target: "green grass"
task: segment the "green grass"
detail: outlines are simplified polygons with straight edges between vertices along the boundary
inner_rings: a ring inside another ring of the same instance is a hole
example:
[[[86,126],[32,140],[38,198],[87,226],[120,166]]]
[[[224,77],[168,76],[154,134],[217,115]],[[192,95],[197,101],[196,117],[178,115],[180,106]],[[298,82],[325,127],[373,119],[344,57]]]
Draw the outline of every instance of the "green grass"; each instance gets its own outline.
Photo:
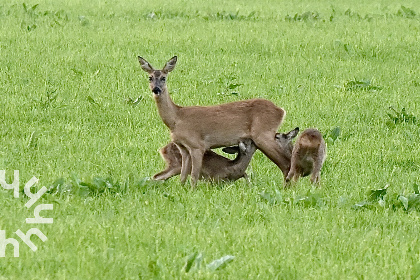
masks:
[[[20,241],[20,258],[13,258],[11,247],[6,250],[6,258],[0,258],[0,279],[258,279],[414,279],[420,274],[419,215],[415,205],[406,210],[399,195],[409,198],[415,184],[419,184],[420,88],[420,6],[418,1],[358,1],[337,3],[302,1],[187,1],[33,1],[19,2],[15,0],[0,4],[0,120],[0,170],[5,170],[9,183],[13,178],[13,170],[20,170],[20,188],[34,175],[41,180],[39,185],[49,187],[61,177],[64,187],[44,195],[40,201],[54,204],[54,211],[42,211],[41,216],[54,218],[54,224],[26,225],[25,218],[33,217],[34,207],[27,209],[24,205],[28,199],[22,193],[19,199],[13,197],[12,191],[0,189],[0,230],[5,230],[7,238],[18,238],[14,231],[38,227],[49,239],[44,243],[35,236],[31,240],[39,247],[35,253]],[[174,55],[178,55],[178,64],[167,80],[173,100],[179,105],[208,105],[258,97],[267,98],[288,112],[280,130],[315,127],[327,135],[339,126],[340,134],[328,139],[328,156],[321,174],[322,187],[314,190],[306,177],[291,190],[283,190],[281,172],[261,152],[256,153],[248,169],[252,184],[240,180],[234,183],[217,185],[201,182],[193,192],[180,184],[178,176],[160,184],[142,180],[163,169],[164,163],[157,151],[170,140],[168,130],[160,119],[149,89],[147,76],[137,63],[138,54],[158,68]],[[202,252],[201,268],[186,273],[183,269],[188,256]],[[381,189],[388,185],[384,199],[370,201],[364,208],[353,206],[367,200],[369,190]],[[206,265],[227,255],[236,257],[225,267],[212,272]],[[112,180],[108,185],[99,183],[95,176]],[[126,101],[141,96],[135,107]]]

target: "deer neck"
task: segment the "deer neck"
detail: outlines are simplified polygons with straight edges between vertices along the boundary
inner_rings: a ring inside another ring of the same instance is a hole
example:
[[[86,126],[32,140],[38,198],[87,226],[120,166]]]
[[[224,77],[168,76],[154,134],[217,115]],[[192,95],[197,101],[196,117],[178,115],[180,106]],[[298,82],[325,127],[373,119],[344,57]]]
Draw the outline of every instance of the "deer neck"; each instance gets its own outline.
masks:
[[[293,144],[290,144],[289,146],[284,149],[284,156],[290,163],[292,156],[293,148]]]
[[[245,171],[249,164],[251,160],[253,155],[255,152],[256,148],[252,148],[254,149],[248,150],[246,154],[243,154],[240,150],[238,153],[237,157],[232,161],[232,165],[237,166],[240,170]]]
[[[171,131],[174,129],[178,113],[180,107],[174,103],[170,97],[169,93],[167,89],[168,88],[164,88],[161,94],[157,95],[154,95],[155,101],[157,105],[158,111],[161,118],[165,124]]]

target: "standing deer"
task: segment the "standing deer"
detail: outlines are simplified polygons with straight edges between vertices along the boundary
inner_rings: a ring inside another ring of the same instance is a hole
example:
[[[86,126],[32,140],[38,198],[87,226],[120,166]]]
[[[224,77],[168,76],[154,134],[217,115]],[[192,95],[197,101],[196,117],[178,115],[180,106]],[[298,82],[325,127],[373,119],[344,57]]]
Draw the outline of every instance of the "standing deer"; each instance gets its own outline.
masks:
[[[290,166],[290,161],[285,157],[284,153],[275,140],[275,134],[286,113],[283,109],[264,99],[252,99],[211,106],[190,106],[184,107],[174,104],[168,92],[166,81],[168,73],[174,70],[177,60],[176,56],[170,59],[161,70],[155,70],[146,60],[139,56],[138,59],[142,69],[149,74],[150,88],[153,94],[159,114],[166,126],[170,129],[172,141],[178,146],[182,157],[181,178],[181,183],[185,183],[187,176],[191,173],[191,186],[195,187],[202,168],[203,156],[207,149],[237,145],[241,139],[250,138],[261,151],[282,170],[284,176],[286,176]]]
[[[326,156],[326,144],[321,134],[318,130],[313,128],[304,130],[298,138],[294,146],[293,147],[292,139],[297,136],[299,129],[298,127],[287,133],[276,133],[276,139],[280,147],[290,156],[291,166],[285,181],[287,186],[291,179],[297,181],[300,176],[304,177],[312,174],[310,179],[312,183],[319,183],[320,177],[320,172]]]
[[[240,142],[238,146],[224,148],[223,151],[231,154],[238,153],[237,157],[233,160],[228,159],[210,150],[204,152],[202,169],[199,177],[201,178],[215,182],[226,181],[234,181],[243,177],[247,179],[247,175],[245,172],[253,155],[256,150],[256,147],[251,139],[245,139]],[[153,180],[165,180],[181,173],[182,161],[182,157],[179,148],[174,142],[171,142],[161,149],[160,153],[166,164],[165,170],[154,175]]]

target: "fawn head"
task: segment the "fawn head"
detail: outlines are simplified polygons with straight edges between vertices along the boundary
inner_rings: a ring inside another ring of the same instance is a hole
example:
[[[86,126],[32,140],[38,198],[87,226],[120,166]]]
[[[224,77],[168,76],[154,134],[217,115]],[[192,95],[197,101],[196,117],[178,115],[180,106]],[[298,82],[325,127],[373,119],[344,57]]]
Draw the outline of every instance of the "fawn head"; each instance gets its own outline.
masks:
[[[293,146],[292,139],[296,137],[299,132],[299,127],[296,127],[296,128],[286,133],[276,133],[275,137],[277,142],[281,148],[283,150],[291,153],[293,149]]]
[[[247,138],[242,140],[241,140],[238,146],[239,146],[239,150],[244,154],[251,154],[251,155],[255,152],[257,148],[253,141],[251,139]]]
[[[156,95],[160,95],[165,89],[166,91],[166,78],[169,72],[171,72],[175,67],[177,60],[177,56],[172,57],[165,65],[162,70],[155,70],[146,60],[139,56],[138,59],[142,69],[149,74],[149,84],[151,91]]]

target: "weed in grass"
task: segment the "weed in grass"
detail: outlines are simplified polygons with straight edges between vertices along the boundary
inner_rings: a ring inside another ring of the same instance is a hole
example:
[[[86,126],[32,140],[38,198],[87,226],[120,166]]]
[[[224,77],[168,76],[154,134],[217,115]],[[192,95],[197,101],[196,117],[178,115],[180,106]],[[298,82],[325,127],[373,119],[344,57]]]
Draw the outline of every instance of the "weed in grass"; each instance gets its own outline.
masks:
[[[316,21],[321,19],[320,14],[317,12],[311,12],[310,11],[300,14],[297,13],[293,16],[287,15],[285,18],[286,21]]]
[[[246,20],[255,19],[256,15],[256,13],[255,11],[251,12],[247,15],[240,15],[239,11],[238,9],[235,13],[223,12],[217,12],[216,14],[204,17],[206,18],[204,19],[209,19],[214,18],[220,20]]]
[[[199,272],[202,267],[201,264],[203,260],[203,255],[202,253],[194,252],[194,253],[188,256],[182,270],[185,273],[194,273]],[[235,257],[230,255],[226,255],[219,259],[214,260],[205,266],[206,269],[210,272],[215,272],[215,271],[224,269],[229,263],[233,261]]]
[[[99,105],[91,96],[87,96],[87,101],[92,104],[99,106]]]
[[[388,108],[392,111],[389,113],[387,113],[388,118],[390,118],[386,121],[386,125],[390,128],[394,128],[397,126],[395,125],[403,124],[407,124],[420,125],[420,123],[414,115],[407,112],[405,108],[402,108],[401,111],[398,111],[391,106]]]
[[[267,202],[272,205],[278,205],[284,203],[283,197],[280,191],[276,190],[275,189],[275,194],[273,197],[271,194],[266,191],[260,192],[259,194],[261,198]]]
[[[295,204],[299,206],[301,205],[305,207],[309,207],[314,208],[314,207],[321,208],[325,206],[325,203],[322,197],[323,196],[318,193],[312,192],[311,190],[307,190],[309,191],[304,195],[296,197],[295,202]]]
[[[354,48],[348,43],[343,43],[340,39],[339,41],[338,39],[334,41],[334,48],[339,51],[342,52],[343,49],[348,56],[353,56],[355,53]]]
[[[390,186],[388,185],[381,189],[371,190],[368,191],[368,199],[364,201],[357,203],[353,205],[353,209],[373,208],[373,207],[377,205],[377,204],[383,207],[385,203],[384,202],[384,198],[387,193],[387,188]]]
[[[344,84],[344,89],[347,91],[364,90],[369,91],[373,90],[374,91],[381,90],[382,88],[383,87],[373,85],[371,84],[371,80],[368,79],[364,80],[359,80],[356,79],[348,81]]]
[[[85,26],[89,25],[90,21],[89,20],[86,16],[80,16],[78,17],[80,25]]]
[[[143,178],[135,182],[133,175],[130,175],[128,179],[123,183],[116,182],[110,177],[105,178],[97,176],[90,179],[84,180],[81,179],[75,175],[73,175],[70,181],[63,178],[59,178],[54,181],[48,189],[48,193],[55,195],[77,195],[81,197],[95,196],[106,193],[115,194],[122,194],[126,193],[130,189],[135,188],[139,188],[139,189],[152,186],[154,182],[149,180],[149,178]]]
[[[22,4],[23,10],[23,14],[21,24],[21,28],[30,31],[34,31],[38,26],[43,25],[41,26],[48,25],[52,27],[57,26],[62,26],[66,24],[69,20],[68,15],[64,10],[52,11],[41,11],[38,4],[32,5],[32,6],[25,3]],[[7,15],[13,15],[17,16],[21,13],[15,9],[15,5],[12,5],[8,11]]]
[[[150,20],[174,19],[203,19],[208,21],[211,20],[236,20],[240,21],[247,20],[254,20],[257,16],[257,14],[254,10],[246,15],[242,15],[238,9],[236,12],[230,12],[222,11],[214,13],[206,13],[204,14],[198,11],[189,13],[179,12],[170,12],[162,11],[156,10],[158,11],[152,11],[145,14],[144,18]]]
[[[275,190],[275,194],[274,196],[269,193],[265,191],[259,193],[260,198],[261,198],[269,204],[272,205],[279,205],[300,206],[313,208],[315,207],[320,208],[325,206],[325,203],[323,199],[321,194],[314,192],[310,188],[305,195],[300,195],[288,197],[284,198],[282,194],[277,190]]]
[[[38,143],[38,133],[35,131],[33,131],[30,135],[27,142],[27,148],[36,148]]]
[[[349,8],[350,9],[348,9],[344,12],[344,16],[345,15],[349,17],[355,18],[359,20],[362,19],[362,16],[358,13]]]
[[[227,255],[219,259],[217,259],[213,261],[207,265],[207,269],[211,271],[214,271],[222,269],[226,267],[228,263],[232,262],[233,261],[235,257],[230,255]]]
[[[62,101],[58,99],[58,90],[54,89],[55,90],[47,90],[45,94],[45,96],[40,96],[42,97],[38,100],[36,100],[39,104],[41,108],[45,109],[54,108],[60,108],[64,106],[65,106]]]
[[[200,267],[201,262],[201,258],[202,254],[197,252],[194,252],[194,253],[188,256],[186,260],[186,262],[182,269],[182,271],[184,271],[186,273],[190,272],[190,271],[193,267],[193,265]],[[198,257],[199,261],[196,261]]]
[[[29,24],[26,22],[22,22],[21,24],[21,28],[28,31],[32,31],[36,29],[37,27],[37,25],[35,24]]]
[[[140,96],[135,99],[131,98],[132,97],[127,97],[125,103],[126,101],[126,104],[131,106],[134,107],[135,107],[140,104],[140,102],[144,99],[142,98],[144,97]]]
[[[31,7],[27,7],[29,6],[25,3],[22,4],[25,14],[26,13],[28,15],[33,17],[39,15],[36,12],[36,10],[39,5],[40,4],[36,4]]]
[[[381,189],[371,190],[368,192],[368,196],[367,200],[357,203],[353,205],[353,209],[375,209],[378,207],[395,210],[403,208],[405,212],[416,211],[420,211],[420,199],[419,186],[415,183],[413,186],[414,193],[404,194],[391,193],[387,192],[389,185],[388,185]]]
[[[324,133],[323,137],[328,145],[332,145],[337,141],[338,141],[341,135],[341,128],[339,127],[334,127],[333,129],[329,130],[328,130]]]
[[[216,94],[218,95],[238,95],[239,93],[237,89],[239,87],[243,85],[243,84],[234,82],[236,79],[237,78],[232,76],[230,77],[222,79],[219,79],[219,83],[225,84],[224,85],[224,89],[220,92]]]
[[[413,9],[405,7],[406,6],[400,6],[402,7],[398,10],[396,15],[399,16],[407,18],[414,19],[417,15],[417,14]]]

